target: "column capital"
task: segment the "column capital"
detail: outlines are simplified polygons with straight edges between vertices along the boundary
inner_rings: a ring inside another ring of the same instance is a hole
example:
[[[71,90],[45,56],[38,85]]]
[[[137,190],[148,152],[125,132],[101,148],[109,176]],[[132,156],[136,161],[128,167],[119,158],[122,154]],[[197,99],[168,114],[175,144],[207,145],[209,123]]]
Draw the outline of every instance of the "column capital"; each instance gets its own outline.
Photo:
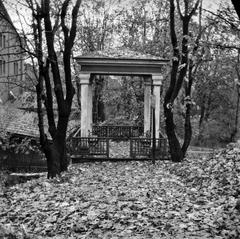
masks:
[[[153,85],[156,86],[161,86],[162,85],[163,77],[162,75],[152,75]]]
[[[144,78],[144,85],[147,86],[151,86],[151,83],[152,79],[151,75],[145,75]]]
[[[81,73],[79,74],[80,84],[89,84],[90,83],[90,79],[91,75],[88,73]]]

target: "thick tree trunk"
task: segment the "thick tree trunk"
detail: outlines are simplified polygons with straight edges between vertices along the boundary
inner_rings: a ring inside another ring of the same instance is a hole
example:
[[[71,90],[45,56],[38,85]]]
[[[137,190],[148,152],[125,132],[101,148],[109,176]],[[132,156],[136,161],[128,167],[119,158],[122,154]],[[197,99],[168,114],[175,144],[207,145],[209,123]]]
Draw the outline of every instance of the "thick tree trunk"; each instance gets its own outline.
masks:
[[[47,159],[48,171],[48,178],[50,178],[54,177],[64,171],[67,171],[69,163],[69,160],[67,156],[66,140],[66,136],[67,128],[70,112],[70,110],[67,110],[64,115],[60,115],[59,117],[57,129],[56,133],[52,141],[52,142],[46,140],[46,142],[43,148],[43,150]]]
[[[235,142],[234,141],[238,132],[238,128],[239,114],[240,95],[240,85],[239,87],[240,77],[239,69],[240,59],[240,50],[238,50],[237,62],[236,67],[236,71],[238,79],[236,86],[237,96],[236,110],[235,117],[234,128],[231,134],[230,138],[231,142]]]
[[[203,102],[201,106],[200,112],[199,127],[199,132],[200,130],[204,119],[205,113],[205,102]]]
[[[175,131],[175,126],[173,118],[173,114],[171,110],[166,108],[168,107],[164,106],[164,112],[166,120],[165,119],[166,128],[166,132],[168,139],[170,151],[172,161],[177,162],[179,162],[183,160],[183,155],[179,141],[177,138]]]
[[[61,172],[66,171],[67,171],[69,164],[69,159],[67,155],[66,140],[64,139],[59,146],[59,148],[61,147],[60,151],[63,153],[60,155],[60,168]]]
[[[175,30],[175,11],[174,0],[170,0],[170,35],[173,48],[172,69],[171,68],[170,84],[167,90],[164,100],[164,112],[166,128],[166,132],[168,139],[171,157],[172,161],[176,162],[180,162],[183,158],[183,157],[179,141],[178,140],[175,131],[175,126],[173,116],[173,105],[175,98],[176,98],[180,88],[180,84],[178,83],[177,74],[179,65],[180,55],[180,54],[177,41],[177,36]]]
[[[74,42],[76,36],[77,18],[81,0],[76,0],[72,10],[71,18],[70,20],[67,13],[70,2],[69,0],[64,0],[61,5],[61,14],[56,17],[54,25],[52,23],[51,0],[45,0],[39,2],[27,1],[27,4],[32,12],[32,21],[35,49],[38,62],[38,71],[39,69],[38,84],[36,85],[37,99],[37,103],[38,123],[40,135],[40,142],[42,150],[47,158],[48,176],[50,178],[54,177],[67,169],[69,161],[68,161],[66,149],[66,135],[68,122],[71,110],[73,95],[74,97],[75,90],[72,84],[71,65],[71,55]],[[59,19],[64,39],[63,41],[64,45],[63,53],[64,81],[60,74],[58,56],[55,49],[55,34],[59,27]],[[49,68],[51,65],[51,71],[58,111],[58,122],[56,127],[53,106],[53,98],[52,91],[53,87],[50,80],[49,73]],[[42,108],[42,103],[44,103],[47,113],[49,132],[53,140],[50,142],[45,133],[44,124],[44,112]],[[46,65],[44,65],[43,46],[43,42],[45,42],[47,49],[47,58]],[[69,20],[71,21],[70,28],[67,27],[66,20],[69,24]],[[45,32],[45,40],[43,37],[43,32]],[[42,84],[45,80],[45,86]],[[65,91],[63,85],[65,82]]]
[[[184,1],[185,8],[184,15],[181,12],[180,6],[180,2],[177,0],[178,13],[182,22],[182,40],[181,53],[179,50],[176,31],[175,30],[175,5],[174,0],[170,0],[170,33],[171,41],[173,49],[171,75],[170,80],[170,84],[165,96],[164,103],[164,113],[166,120],[166,131],[168,138],[171,156],[172,160],[176,162],[182,161],[184,157],[184,153],[181,148],[180,144],[176,136],[174,123],[173,116],[173,104],[177,97],[182,86],[183,81],[186,76],[188,64],[188,51],[189,53],[188,45],[189,23],[199,4],[200,0],[196,1],[194,6],[188,15],[189,5],[189,1]],[[191,130],[186,135],[187,139],[184,148],[186,150],[189,139],[187,138],[190,136]],[[188,122],[187,120],[187,130],[191,129],[190,118]],[[188,113],[190,117],[190,107]],[[186,92],[189,97],[191,95]],[[191,90],[191,84],[189,89]],[[179,62],[181,64],[179,67]]]
[[[189,104],[186,105],[187,109],[186,107],[185,120],[185,126],[184,124],[185,129],[184,138],[184,142],[182,146],[182,149],[183,157],[185,157],[186,153],[191,141],[192,135],[191,118],[191,105]]]
[[[61,115],[59,116],[58,127],[57,126],[58,131],[56,135],[56,144],[60,151],[60,168],[61,172],[67,170],[69,163],[67,156],[66,147],[66,137],[67,129],[70,113],[71,111],[69,110],[67,111],[66,111],[64,115]]]
[[[192,135],[191,116],[191,103],[192,105],[191,98],[191,91],[193,80],[193,69],[194,65],[192,60],[190,58],[189,67],[188,82],[185,81],[185,95],[186,107],[185,116],[185,120],[184,129],[185,127],[184,134],[184,142],[182,146],[183,157],[184,156],[185,158],[186,153],[191,141]],[[197,49],[198,46],[196,41],[196,46],[193,52],[194,54]]]
[[[66,146],[66,141],[62,139],[57,138],[52,141],[53,142],[48,141],[46,145],[44,146],[43,150],[45,154],[47,160],[48,172],[48,178],[52,178],[56,176],[56,175],[60,175],[60,173],[67,170],[69,163],[69,158],[67,157]]]
[[[240,97],[239,86],[237,86],[237,99],[236,110],[235,117],[234,128],[231,134],[230,138],[231,142],[234,142],[237,134],[238,132],[238,127],[239,115],[239,111]]]
[[[48,142],[47,146],[46,144],[45,146],[43,151],[44,151],[47,161],[48,173],[48,178],[52,178],[55,177],[61,173],[60,166],[60,153],[58,145],[54,141],[52,142]]]

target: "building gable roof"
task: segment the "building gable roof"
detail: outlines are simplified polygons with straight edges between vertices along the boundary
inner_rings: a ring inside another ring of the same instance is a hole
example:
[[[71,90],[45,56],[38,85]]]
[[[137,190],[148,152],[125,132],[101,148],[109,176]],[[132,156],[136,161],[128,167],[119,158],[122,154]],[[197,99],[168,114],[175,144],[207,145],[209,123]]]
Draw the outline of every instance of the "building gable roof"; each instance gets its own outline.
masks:
[[[13,25],[12,21],[4,5],[2,0],[0,0],[0,18],[2,18],[9,22],[13,27]]]
[[[0,20],[5,20],[5,21],[10,28],[11,26],[11,29],[15,32],[18,37],[18,41],[22,41],[22,39],[18,32],[17,31],[11,19],[10,15],[9,15],[7,10],[2,0],[0,0]]]

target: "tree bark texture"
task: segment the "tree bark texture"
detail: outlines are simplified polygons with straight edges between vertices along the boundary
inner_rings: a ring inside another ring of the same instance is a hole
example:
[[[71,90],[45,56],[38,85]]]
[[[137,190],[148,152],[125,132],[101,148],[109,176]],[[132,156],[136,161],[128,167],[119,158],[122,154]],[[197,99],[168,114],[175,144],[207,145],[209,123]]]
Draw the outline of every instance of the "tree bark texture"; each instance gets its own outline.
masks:
[[[164,110],[166,129],[166,133],[168,138],[170,153],[172,161],[177,162],[179,162],[183,160],[183,155],[182,153],[180,144],[175,132],[175,126],[173,118],[173,113],[171,109],[169,109],[165,106],[164,105]]]
[[[191,18],[195,12],[201,0],[197,0],[192,10],[188,13],[189,9],[189,5],[188,1],[184,1],[184,5],[185,9],[184,14],[181,12],[179,0],[175,1],[177,2],[178,11],[182,24],[182,33],[181,52],[178,44],[177,35],[175,29],[175,5],[174,0],[170,0],[170,34],[173,52],[172,57],[172,64],[170,78],[170,83],[168,88],[164,100],[164,111],[166,127],[166,133],[168,137],[169,145],[170,149],[171,159],[176,162],[182,161],[189,143],[189,137],[191,138],[190,107],[189,105],[186,112],[187,120],[185,123],[185,128],[187,131],[185,143],[181,149],[180,143],[176,135],[175,131],[175,127],[173,115],[173,108],[175,100],[178,95],[183,83],[183,81],[186,76],[188,65],[188,43],[189,27],[189,23]]]
[[[236,109],[234,125],[234,128],[231,134],[230,139],[232,143],[235,139],[238,132],[238,128],[239,114],[240,97],[240,75],[239,71],[240,57],[240,50],[238,50],[237,62],[236,67],[236,71],[238,79],[236,83],[237,98]]]
[[[175,29],[175,9],[174,0],[170,0],[170,33],[173,50],[172,66],[170,78],[170,84],[166,92],[166,94],[164,100],[164,111],[166,128],[166,132],[168,139],[171,157],[172,161],[176,162],[180,161],[184,158],[183,157],[179,141],[178,140],[175,131],[175,126],[173,116],[173,105],[174,101],[172,97],[172,95],[174,91],[177,79],[177,73],[179,64],[180,56]]]
[[[71,111],[72,100],[75,92],[72,82],[71,69],[71,52],[76,34],[76,26],[77,16],[81,2],[81,0],[76,1],[72,10],[71,28],[68,28],[65,23],[68,9],[71,0],[64,0],[61,7],[61,13],[56,18],[55,24],[51,25],[53,20],[50,16],[51,9],[50,4],[50,0],[43,0],[40,5],[36,3],[37,8],[35,9],[32,1],[29,1],[29,6],[32,11],[32,15],[34,23],[33,27],[35,46],[39,69],[38,79],[38,83],[36,87],[39,125],[40,139],[40,143],[47,160],[48,172],[48,178],[54,177],[62,172],[67,170],[69,162],[67,155],[66,140],[67,129],[69,118]],[[60,24],[64,37],[63,59],[64,77],[63,82],[61,79],[58,58],[55,49],[55,29],[59,27],[59,18],[60,20]],[[45,133],[44,124],[44,116],[42,107],[42,103],[44,103],[46,109],[49,129],[48,130],[52,139],[50,140]],[[43,30],[44,28],[47,48],[46,56],[46,65],[43,56]],[[57,110],[58,118],[56,122],[53,104],[53,87],[57,103]],[[51,69],[53,78],[53,82],[51,82],[49,74],[49,69]],[[65,86],[65,92],[63,89],[63,83]]]

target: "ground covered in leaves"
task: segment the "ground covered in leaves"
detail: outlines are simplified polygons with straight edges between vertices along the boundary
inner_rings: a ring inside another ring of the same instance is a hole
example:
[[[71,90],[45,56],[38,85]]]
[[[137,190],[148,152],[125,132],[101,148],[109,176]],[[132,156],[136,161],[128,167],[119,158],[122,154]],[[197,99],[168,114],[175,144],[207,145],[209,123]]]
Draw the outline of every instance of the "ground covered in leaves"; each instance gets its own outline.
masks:
[[[155,166],[150,162],[121,162],[85,163],[77,165],[72,165],[69,171],[58,178],[49,180],[44,177],[6,188],[0,194],[0,238],[178,238],[240,238],[240,164],[239,157],[240,149],[234,146],[208,157],[189,158],[181,163],[174,163],[167,161],[158,161]]]

